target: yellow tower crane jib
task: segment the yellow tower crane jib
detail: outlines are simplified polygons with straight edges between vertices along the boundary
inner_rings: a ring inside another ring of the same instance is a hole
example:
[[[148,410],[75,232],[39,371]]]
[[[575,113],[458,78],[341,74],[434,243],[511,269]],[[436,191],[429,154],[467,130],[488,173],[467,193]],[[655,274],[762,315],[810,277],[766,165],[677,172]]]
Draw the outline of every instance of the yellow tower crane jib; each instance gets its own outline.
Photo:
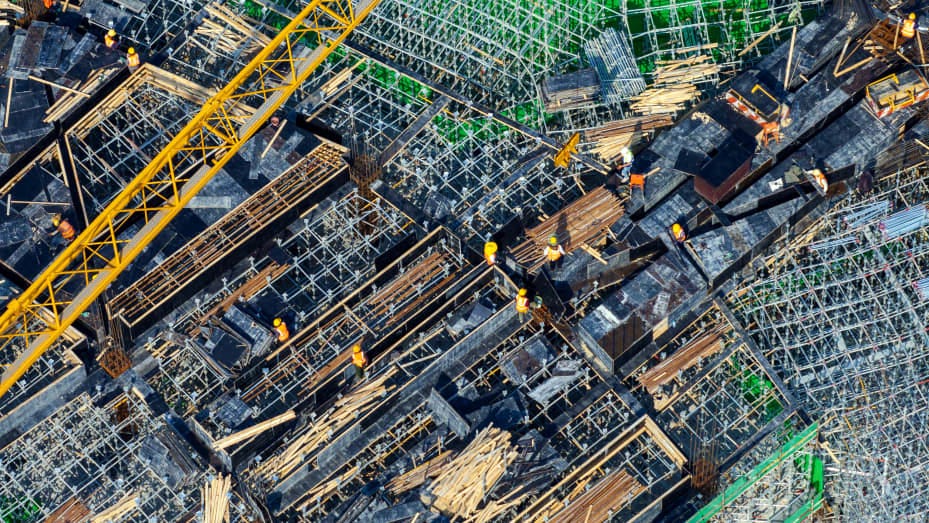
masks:
[[[0,396],[4,395],[65,331],[194,197],[239,149],[376,6],[380,0],[360,0],[354,6],[351,0],[313,0],[234,78],[205,104],[197,114],[171,141],[51,263],[22,294],[10,302],[0,317],[0,361],[7,362],[16,354],[15,360],[5,367],[0,383]],[[141,219],[145,225],[130,238],[119,238],[120,224],[130,219]]]

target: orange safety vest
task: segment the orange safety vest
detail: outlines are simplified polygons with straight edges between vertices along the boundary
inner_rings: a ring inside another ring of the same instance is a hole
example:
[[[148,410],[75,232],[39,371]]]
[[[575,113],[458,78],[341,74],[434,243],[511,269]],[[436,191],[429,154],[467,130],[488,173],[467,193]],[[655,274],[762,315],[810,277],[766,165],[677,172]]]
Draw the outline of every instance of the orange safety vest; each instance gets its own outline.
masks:
[[[515,304],[517,312],[521,314],[529,312],[529,300],[528,296],[517,296]]]
[[[43,4],[46,9],[51,10],[54,5],[55,0],[43,0]]]
[[[822,171],[818,169],[814,169],[812,172],[812,175],[815,181],[819,184],[822,189],[824,193],[828,191],[828,181],[826,177]]]
[[[275,331],[278,333],[278,341],[283,343],[289,339],[290,335],[289,331],[285,323],[282,322],[279,326],[275,327]]]
[[[492,266],[495,265],[496,261],[496,254],[488,254],[490,255],[485,255],[485,259],[488,265]]]
[[[559,245],[554,247],[550,246],[546,246],[544,253],[548,260],[552,262],[558,261],[561,257],[563,253],[563,248]]]
[[[678,228],[672,227],[672,232],[676,241],[680,242],[684,242],[686,239],[686,234],[683,227]]]
[[[915,35],[915,20],[911,20],[908,18],[904,19],[900,33],[901,36],[905,38],[913,38]]]
[[[129,67],[139,67],[141,63],[141,60],[138,53],[133,53],[135,54],[128,55],[128,57],[127,62]]]
[[[355,353],[352,353],[352,362],[356,367],[363,368],[367,363],[367,359],[363,351]]]
[[[104,43],[106,47],[112,49],[116,47],[117,39],[113,37],[112,37],[108,34],[107,33],[104,37]]]
[[[57,229],[63,239],[67,241],[71,241],[76,237],[76,232],[73,226],[66,220],[62,220],[58,225]]]

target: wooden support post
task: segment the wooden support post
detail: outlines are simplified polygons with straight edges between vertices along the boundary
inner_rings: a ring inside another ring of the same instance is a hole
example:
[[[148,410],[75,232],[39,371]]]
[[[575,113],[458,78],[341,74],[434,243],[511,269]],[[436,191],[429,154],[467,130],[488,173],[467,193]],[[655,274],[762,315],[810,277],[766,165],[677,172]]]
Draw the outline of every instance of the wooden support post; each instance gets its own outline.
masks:
[[[797,26],[794,26],[792,32],[791,40],[788,54],[784,80],[784,89],[787,90],[789,86],[790,82],[792,59],[794,52],[797,30]]]
[[[757,38],[744,49],[737,54],[739,58],[753,49],[758,45],[765,39],[779,29],[782,23],[780,20],[777,24],[761,35]]]
[[[926,63],[925,53],[921,39],[920,31],[916,31],[917,42],[920,54],[921,65],[925,65]]]
[[[28,75],[28,79],[66,91],[86,98],[88,98],[92,95],[51,81],[50,81],[37,77],[33,75]]]
[[[288,120],[285,119],[280,122],[277,130],[269,141],[268,144],[260,156],[260,158],[264,158],[271,148],[274,143],[277,139],[283,130]]]
[[[6,101],[6,105],[4,119],[4,128],[8,127],[9,123],[9,118],[11,110],[11,101],[13,89],[14,78],[10,76],[9,81],[8,92]]]
[[[837,78],[839,69],[844,63],[846,59],[846,54],[849,45],[851,41],[851,37],[848,37],[845,43],[841,52],[834,68],[833,75]]]

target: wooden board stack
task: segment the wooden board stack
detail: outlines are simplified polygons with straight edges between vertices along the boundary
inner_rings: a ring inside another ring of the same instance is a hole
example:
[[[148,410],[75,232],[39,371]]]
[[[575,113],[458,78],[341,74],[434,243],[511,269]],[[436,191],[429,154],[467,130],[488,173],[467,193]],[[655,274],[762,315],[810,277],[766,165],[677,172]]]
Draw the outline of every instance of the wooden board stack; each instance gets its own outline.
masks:
[[[208,481],[201,490],[202,498],[202,518],[203,523],[229,523],[230,519],[229,506],[229,499],[228,495],[231,489],[231,476],[220,475]]]
[[[125,495],[113,505],[106,509],[98,513],[90,519],[90,523],[105,523],[109,521],[121,521],[123,517],[133,510],[138,506],[137,492],[133,491]]]
[[[712,62],[712,57],[708,55],[699,55],[690,58],[673,60],[657,61],[658,67],[653,76],[654,82],[653,86],[632,99],[631,107],[634,112],[645,115],[662,114],[673,114],[685,109],[689,103],[697,99],[699,92],[695,84],[713,80],[718,74],[720,69],[718,65]]]
[[[626,146],[630,147],[639,142],[644,141],[650,137],[655,129],[672,125],[673,121],[668,114],[659,114],[630,118],[609,122],[599,127],[585,131],[584,136],[584,142],[594,145],[590,152],[596,154],[607,162],[612,162],[620,159],[621,149]]]
[[[638,380],[655,399],[655,409],[661,411],[674,397],[659,397],[655,394],[660,392],[660,388],[671,380],[680,372],[692,367],[701,359],[705,359],[722,350],[723,342],[721,338],[723,330],[723,324],[715,329],[689,342],[663,361],[639,376]]]
[[[543,251],[551,236],[556,235],[567,254],[579,248],[589,250],[590,246],[603,238],[610,226],[624,215],[623,200],[604,187],[598,187],[562,209],[548,218],[541,224],[527,231],[527,240],[512,249],[511,254],[520,263],[532,270],[536,270],[544,264]]]
[[[447,450],[442,452],[435,457],[392,479],[386,485],[387,489],[394,495],[399,495],[419,487],[423,485],[427,479],[432,479],[438,476],[442,471],[442,467],[449,463],[456,456],[452,451]]]
[[[390,389],[384,384],[396,371],[396,367],[391,367],[382,375],[350,393],[337,401],[332,409],[319,418],[300,436],[290,443],[284,451],[259,464],[254,471],[256,475],[272,482],[283,481],[295,470],[304,464],[305,457],[313,453],[328,441],[331,436],[353,421],[358,413],[385,396]],[[275,477],[277,481],[270,481]]]
[[[568,503],[564,508],[548,521],[556,523],[590,522],[590,523],[607,521],[611,514],[616,514],[623,506],[627,504],[637,495],[644,490],[644,486],[622,468],[609,474],[588,490]]]
[[[85,504],[75,497],[72,497],[52,513],[45,519],[44,523],[86,523],[90,517],[91,511]]]
[[[436,480],[431,486],[432,506],[445,513],[464,518],[470,518],[506,471],[508,465],[518,457],[518,451],[510,442],[510,434],[491,425],[480,432],[465,449],[441,469]]]

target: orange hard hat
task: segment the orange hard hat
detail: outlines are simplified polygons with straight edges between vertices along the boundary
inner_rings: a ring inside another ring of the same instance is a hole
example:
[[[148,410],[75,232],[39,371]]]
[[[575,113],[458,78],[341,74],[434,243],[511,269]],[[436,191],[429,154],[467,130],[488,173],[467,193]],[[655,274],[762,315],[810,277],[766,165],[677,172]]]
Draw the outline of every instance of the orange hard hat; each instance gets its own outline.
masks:
[[[273,323],[274,326],[276,327],[281,325],[282,323],[282,319],[280,318],[274,318]]]

